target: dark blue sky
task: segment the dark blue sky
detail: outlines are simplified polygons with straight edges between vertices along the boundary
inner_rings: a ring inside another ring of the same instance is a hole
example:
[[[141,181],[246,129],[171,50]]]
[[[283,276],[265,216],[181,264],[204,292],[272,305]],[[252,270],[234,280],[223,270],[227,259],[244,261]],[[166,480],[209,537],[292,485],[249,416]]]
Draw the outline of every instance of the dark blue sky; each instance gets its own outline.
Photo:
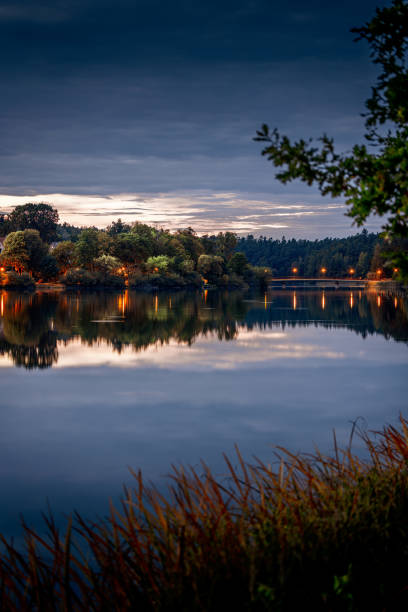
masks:
[[[375,76],[365,43],[354,43],[350,28],[365,23],[382,3],[369,1],[330,3],[317,1],[227,0],[199,2],[154,0],[10,2],[0,4],[1,99],[0,103],[0,206],[5,208],[35,195],[58,205],[63,217],[83,223],[94,222],[102,225],[118,213],[127,213],[127,219],[142,218],[174,227],[189,224],[205,230],[232,229],[282,235],[317,235],[350,233],[350,222],[339,208],[323,208],[332,203],[301,184],[281,185],[273,179],[273,167],[260,157],[260,146],[251,140],[263,121],[292,136],[306,136],[329,132],[344,149],[361,138],[363,105]],[[132,208],[129,202],[136,200],[144,206]],[[304,206],[294,209],[277,206]]]

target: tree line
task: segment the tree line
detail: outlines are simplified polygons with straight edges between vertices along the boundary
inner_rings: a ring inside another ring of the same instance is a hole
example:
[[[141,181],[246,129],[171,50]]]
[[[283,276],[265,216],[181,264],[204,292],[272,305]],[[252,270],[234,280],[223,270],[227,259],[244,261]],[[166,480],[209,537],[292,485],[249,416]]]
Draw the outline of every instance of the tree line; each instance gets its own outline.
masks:
[[[345,278],[350,276],[360,278],[372,277],[389,278],[398,276],[398,271],[387,257],[385,244],[379,234],[366,232],[365,228],[361,233],[344,238],[325,238],[321,240],[315,240],[277,239],[264,237],[256,238],[252,235],[240,238],[237,244],[237,249],[243,253],[251,264],[258,266],[270,266],[272,275],[280,277],[295,276],[310,278],[322,276],[322,270],[325,277]]]
[[[291,240],[249,236],[240,238],[232,232],[221,232],[216,235],[198,236],[191,227],[173,232],[138,222],[128,224],[119,219],[104,229],[94,227],[80,228],[59,221],[58,211],[50,205],[31,203],[15,207],[11,214],[0,216],[0,235],[6,235],[0,260],[3,285],[26,285],[38,281],[59,280],[70,286],[91,286],[175,288],[191,286],[244,287],[250,285],[264,285],[270,276],[292,276],[315,277],[324,274],[329,277],[394,277],[399,274],[383,252],[383,241],[379,235],[365,231],[346,238],[326,238],[322,240]]]
[[[0,217],[0,234],[7,234],[1,256],[2,271],[8,278],[8,284],[20,284],[32,277],[36,280],[60,280],[67,285],[120,287],[125,286],[167,288],[208,285],[238,287],[265,282],[269,270],[250,265],[244,254],[236,252],[237,236],[231,232],[221,232],[215,236],[199,237],[192,228],[181,229],[173,233],[138,222],[129,225],[119,219],[102,230],[94,227],[80,228],[66,224],[58,224],[59,218],[58,213],[50,204],[29,204],[15,207],[11,214]]]

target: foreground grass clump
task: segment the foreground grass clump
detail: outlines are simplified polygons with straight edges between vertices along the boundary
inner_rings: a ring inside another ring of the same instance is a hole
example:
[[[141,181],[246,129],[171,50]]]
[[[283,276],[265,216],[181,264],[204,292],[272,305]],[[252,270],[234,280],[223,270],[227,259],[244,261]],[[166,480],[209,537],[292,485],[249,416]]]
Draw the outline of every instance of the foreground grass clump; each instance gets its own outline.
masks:
[[[393,610],[408,609],[408,421],[402,418],[399,428],[388,426],[370,437],[362,433],[368,452],[366,460],[359,459],[350,449],[335,449],[333,456],[296,456],[281,448],[275,468],[258,461],[253,465],[245,464],[238,453],[236,467],[226,458],[229,477],[218,483],[204,463],[200,472],[173,468],[169,494],[164,497],[156,490],[145,486],[140,474],[136,474],[135,490],[126,490],[121,510],[112,507],[110,518],[104,522],[92,523],[77,515],[61,536],[52,519],[47,517],[48,537],[43,537],[26,528],[25,551],[19,552],[3,539],[3,554],[0,566],[0,609],[5,610],[234,610]]]

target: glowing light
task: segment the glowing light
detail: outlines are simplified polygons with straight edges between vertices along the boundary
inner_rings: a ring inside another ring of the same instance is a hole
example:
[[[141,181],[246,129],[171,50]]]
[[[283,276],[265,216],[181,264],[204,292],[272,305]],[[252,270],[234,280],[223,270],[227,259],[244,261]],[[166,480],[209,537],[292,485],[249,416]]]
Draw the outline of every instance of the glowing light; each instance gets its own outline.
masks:
[[[159,268],[157,267],[155,267],[154,270],[155,272],[159,272]]]
[[[297,299],[296,292],[294,292],[293,297],[293,310],[296,310],[297,306]]]
[[[204,302],[207,303],[208,289],[205,289],[204,292]]]
[[[324,311],[325,308],[325,295],[323,291],[322,297],[321,306]]]
[[[208,280],[204,278],[202,278],[203,282],[205,285],[208,284]]]
[[[293,274],[297,274],[298,270],[298,268],[294,267],[292,269]]]
[[[125,313],[128,307],[129,297],[128,290],[125,290],[123,296],[118,296],[118,308],[121,312],[123,317],[124,315],[125,317]]]
[[[397,308],[398,306],[398,300],[396,296],[394,299],[394,307]]]
[[[377,306],[380,307],[381,307],[381,297],[379,294],[377,297]]]
[[[158,295],[156,295],[155,298],[155,313],[159,312],[158,311]]]
[[[353,268],[350,268],[349,273],[350,275],[354,275],[355,271]]]
[[[379,277],[382,273],[382,270],[380,269],[379,268],[376,272]]]
[[[172,307],[172,301],[170,296],[169,298],[169,308],[171,311]]]
[[[352,294],[351,292],[350,297],[350,307],[352,310],[354,303],[353,292]]]
[[[2,318],[4,315],[4,295],[2,292],[0,300],[0,314]]]
[[[398,273],[399,272],[399,268],[395,268],[393,269],[394,273]]]
[[[4,267],[0,267],[0,272],[4,272],[5,270],[5,268]]]
[[[264,307],[266,311],[267,309],[267,296],[265,292],[264,299]]]
[[[324,274],[327,272],[327,269],[324,267],[321,268],[321,273]]]
[[[123,300],[122,296],[118,296],[118,310],[123,312]]]

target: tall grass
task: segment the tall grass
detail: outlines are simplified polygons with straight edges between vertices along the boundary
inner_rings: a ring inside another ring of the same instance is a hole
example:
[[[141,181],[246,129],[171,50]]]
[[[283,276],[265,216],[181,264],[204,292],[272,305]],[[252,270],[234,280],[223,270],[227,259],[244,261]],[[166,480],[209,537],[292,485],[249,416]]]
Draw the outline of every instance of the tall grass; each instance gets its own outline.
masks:
[[[365,459],[358,458],[350,448],[338,449],[336,442],[333,455],[295,455],[284,449],[278,450],[278,461],[273,467],[257,460],[254,465],[245,464],[237,450],[236,466],[225,456],[228,478],[219,483],[204,462],[198,470],[173,467],[167,495],[145,485],[140,473],[135,473],[135,489],[125,489],[121,508],[111,507],[110,518],[104,521],[90,522],[76,514],[68,523],[64,534],[60,534],[51,516],[46,516],[47,535],[43,537],[25,525],[25,549],[20,551],[2,537],[3,553],[0,564],[0,610],[87,610],[167,610],[171,611],[216,610],[400,610],[408,608],[408,421],[401,417],[399,427],[386,426],[383,431],[370,435],[362,434],[368,452]]]

